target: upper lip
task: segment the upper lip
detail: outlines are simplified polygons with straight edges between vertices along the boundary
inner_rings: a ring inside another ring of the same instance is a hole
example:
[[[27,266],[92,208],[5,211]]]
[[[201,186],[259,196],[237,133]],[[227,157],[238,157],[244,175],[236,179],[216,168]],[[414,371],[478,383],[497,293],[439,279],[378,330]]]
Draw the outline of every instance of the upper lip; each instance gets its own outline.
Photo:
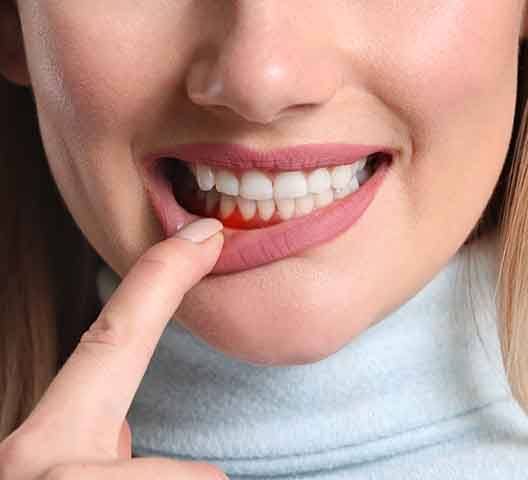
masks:
[[[147,165],[161,158],[173,157],[188,162],[204,163],[216,167],[221,167],[233,169],[300,170],[353,163],[373,153],[381,152],[393,155],[394,150],[388,146],[339,143],[307,144],[265,151],[256,150],[239,144],[219,143],[186,143],[149,155],[146,160]]]

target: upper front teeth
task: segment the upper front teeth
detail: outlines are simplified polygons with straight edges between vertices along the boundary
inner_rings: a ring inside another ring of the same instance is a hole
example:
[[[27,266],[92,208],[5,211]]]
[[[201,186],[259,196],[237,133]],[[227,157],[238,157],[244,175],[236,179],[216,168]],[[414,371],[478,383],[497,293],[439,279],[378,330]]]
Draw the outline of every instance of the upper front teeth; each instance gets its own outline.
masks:
[[[272,179],[262,172],[257,170],[252,170],[243,173],[241,178],[239,192],[236,194],[246,199],[259,200],[269,200],[274,198],[274,188]],[[217,180],[217,188],[224,188],[223,184]]]
[[[201,190],[207,191],[212,189],[215,185],[215,176],[211,168],[206,165],[202,164],[196,164],[196,175],[199,186]]]
[[[211,167],[205,166],[208,171],[212,175],[215,180],[216,189],[218,192],[228,194],[234,196],[239,196],[239,187],[240,183],[237,177],[226,169],[222,169],[215,173]],[[200,175],[200,173],[197,169],[196,176]],[[199,185],[201,180],[198,180]]]
[[[274,175],[255,169],[243,172],[240,179],[232,172],[225,168],[216,169],[205,164],[194,164],[190,167],[197,179],[198,186],[201,190],[208,191],[215,187],[218,192],[233,196],[239,196],[249,200],[292,199],[303,197],[309,193],[318,194],[325,192],[330,188],[343,189],[352,182],[354,178],[362,175],[367,159],[365,157],[349,165],[343,165],[326,168],[318,168],[307,173],[300,171],[286,171]]]
[[[297,198],[305,196],[308,192],[307,181],[303,172],[299,171],[292,171],[288,172],[285,172],[278,174],[273,183],[273,195],[275,199]]]

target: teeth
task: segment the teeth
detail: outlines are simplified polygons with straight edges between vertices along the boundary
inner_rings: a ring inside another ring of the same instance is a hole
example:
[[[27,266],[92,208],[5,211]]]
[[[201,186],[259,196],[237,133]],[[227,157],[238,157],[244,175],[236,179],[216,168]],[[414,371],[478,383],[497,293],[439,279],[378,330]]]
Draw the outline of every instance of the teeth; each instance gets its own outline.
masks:
[[[328,205],[333,202],[334,198],[334,193],[332,189],[329,189],[325,191],[318,194],[314,194],[314,200],[315,206],[316,208],[320,208],[325,206]]]
[[[225,168],[217,169],[204,164],[190,164],[189,167],[195,176],[200,190],[205,191],[211,191],[215,185],[218,192],[233,196],[240,196],[249,200],[293,199],[303,197],[309,193],[318,194],[324,192],[330,188],[342,190],[349,184],[353,177],[357,177],[360,185],[367,176],[368,171],[364,168],[368,159],[364,157],[350,165],[342,165],[329,168],[318,168],[306,173],[302,171],[290,171],[270,174],[254,169],[245,172],[239,177],[233,172]]]
[[[256,212],[257,204],[256,206],[256,201],[247,199],[239,196],[240,197],[236,197],[236,201],[241,214],[244,220],[248,221],[252,219]]]
[[[247,199],[254,200],[269,200],[273,198],[273,184],[271,179],[263,173],[257,170],[251,170],[243,174],[241,178],[239,195]]]
[[[293,216],[295,212],[295,200],[290,198],[285,199],[276,199],[277,208],[279,215],[282,220],[287,220]]]
[[[332,178],[327,168],[318,168],[307,175],[307,180],[308,192],[316,194],[322,192],[331,188],[331,182]]]
[[[362,185],[365,181],[365,180],[369,178],[370,174],[367,170],[368,169],[363,169],[356,174],[356,175],[359,185]]]
[[[354,177],[350,183],[344,187],[339,189],[335,189],[335,191],[334,195],[335,199],[339,199],[344,197],[351,193],[359,188],[358,180]]]
[[[332,179],[332,188],[337,189],[341,189],[345,187],[349,183],[353,176],[352,171],[352,167],[349,165],[341,165],[332,168],[330,172]]]
[[[359,189],[359,185],[360,186],[357,178],[355,177],[354,176],[349,184],[350,193],[354,192]]]
[[[305,196],[308,192],[306,179],[304,173],[299,171],[295,172],[285,172],[278,174],[275,178],[273,183],[274,197],[276,199],[292,199]]]
[[[275,211],[275,201],[272,199],[268,200],[261,200],[257,201],[257,209],[260,217],[264,220],[269,220],[273,215]]]
[[[228,195],[220,195],[220,208],[219,213],[221,218],[227,218],[232,214],[236,207],[236,197]]]
[[[240,178],[233,172],[225,168],[216,169],[204,164],[188,164],[190,170],[194,173],[199,187],[197,197],[205,201],[205,213],[211,215],[219,203],[218,216],[223,219],[228,218],[237,207],[244,220],[249,221],[257,214],[264,221],[270,220],[276,212],[282,220],[309,214],[315,209],[321,208],[356,191],[371,175],[370,168],[364,168],[368,159],[364,158],[351,165],[342,165],[329,168],[318,168],[306,173],[301,171],[287,171],[274,174],[253,169],[242,173]]]
[[[347,187],[346,187],[339,189],[335,189],[334,194],[334,199],[340,199],[345,197],[349,192]]]
[[[364,157],[363,158],[359,160],[352,165],[353,169],[353,173],[354,175],[366,165],[367,159],[368,158]]]
[[[218,192],[233,196],[239,196],[239,181],[237,177],[233,174],[227,170],[221,168],[216,174],[216,188]]]
[[[220,199],[220,195],[215,188],[211,190],[206,193],[206,207],[205,205],[206,213],[208,214],[212,213],[213,210],[216,205]]]
[[[211,167],[203,164],[198,164],[196,167],[196,176],[198,184],[201,190],[208,191],[212,189],[215,185],[215,176]]]
[[[295,199],[295,215],[298,216],[306,215],[312,212],[314,208],[314,198],[312,194],[307,194],[307,195]]]

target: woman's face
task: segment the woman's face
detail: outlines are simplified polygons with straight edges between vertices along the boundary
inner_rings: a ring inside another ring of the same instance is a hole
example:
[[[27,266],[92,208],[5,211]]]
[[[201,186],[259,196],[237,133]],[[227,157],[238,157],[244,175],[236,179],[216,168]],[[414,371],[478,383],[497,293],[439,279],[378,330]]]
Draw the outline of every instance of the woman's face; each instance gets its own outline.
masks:
[[[175,1],[103,1],[18,0],[28,71],[25,79],[22,53],[6,62],[5,76],[32,87],[48,160],[59,189],[81,229],[106,262],[122,277],[147,248],[165,237],[162,224],[151,203],[142,161],[154,153],[192,142],[229,142],[263,150],[310,143],[341,143],[386,146],[395,152],[390,167],[361,218],[336,236],[267,263],[221,275],[208,276],[188,292],[174,318],[218,350],[253,363],[293,364],[313,362],[330,355],[418,292],[459,249],[484,210],[500,174],[510,141],[516,97],[517,47],[524,30],[523,0],[417,0],[391,1],[303,0]],[[311,228],[328,220],[329,208]]]

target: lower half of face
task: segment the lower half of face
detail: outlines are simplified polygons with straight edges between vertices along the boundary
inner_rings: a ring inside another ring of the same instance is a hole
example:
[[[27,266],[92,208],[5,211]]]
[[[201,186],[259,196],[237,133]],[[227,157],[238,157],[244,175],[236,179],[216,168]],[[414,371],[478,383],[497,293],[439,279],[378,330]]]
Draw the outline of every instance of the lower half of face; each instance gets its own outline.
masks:
[[[132,8],[96,1],[97,9],[71,8],[57,2],[27,2],[21,9],[28,59],[44,143],[53,174],[68,207],[88,239],[108,264],[123,276],[142,253],[167,233],[152,203],[141,162],[147,154],[184,142],[231,142],[263,150],[307,143],[342,143],[390,146],[392,155],[382,177],[376,177],[378,170],[364,183],[331,198],[348,207],[338,230],[329,219],[338,211],[335,203],[325,204],[324,195],[317,210],[288,218],[286,202],[275,226],[261,225],[262,232],[317,212],[317,220],[303,231],[322,239],[260,264],[208,276],[188,292],[173,318],[214,347],[234,357],[257,364],[297,364],[317,361],[335,352],[411,297],[456,253],[483,212],[499,176],[510,141],[516,93],[517,47],[521,22],[519,1],[497,6],[495,0],[468,0],[443,3],[424,0],[379,8],[359,2],[301,2],[241,2],[230,9],[218,9],[212,1],[194,7],[178,2],[136,2]],[[41,42],[39,22],[47,24],[47,41]],[[178,183],[183,190],[194,177],[182,175]],[[366,202],[358,218],[351,204]],[[214,187],[227,188],[232,177],[227,176]],[[224,200],[224,215],[235,203]],[[340,176],[329,168],[331,182]]]

